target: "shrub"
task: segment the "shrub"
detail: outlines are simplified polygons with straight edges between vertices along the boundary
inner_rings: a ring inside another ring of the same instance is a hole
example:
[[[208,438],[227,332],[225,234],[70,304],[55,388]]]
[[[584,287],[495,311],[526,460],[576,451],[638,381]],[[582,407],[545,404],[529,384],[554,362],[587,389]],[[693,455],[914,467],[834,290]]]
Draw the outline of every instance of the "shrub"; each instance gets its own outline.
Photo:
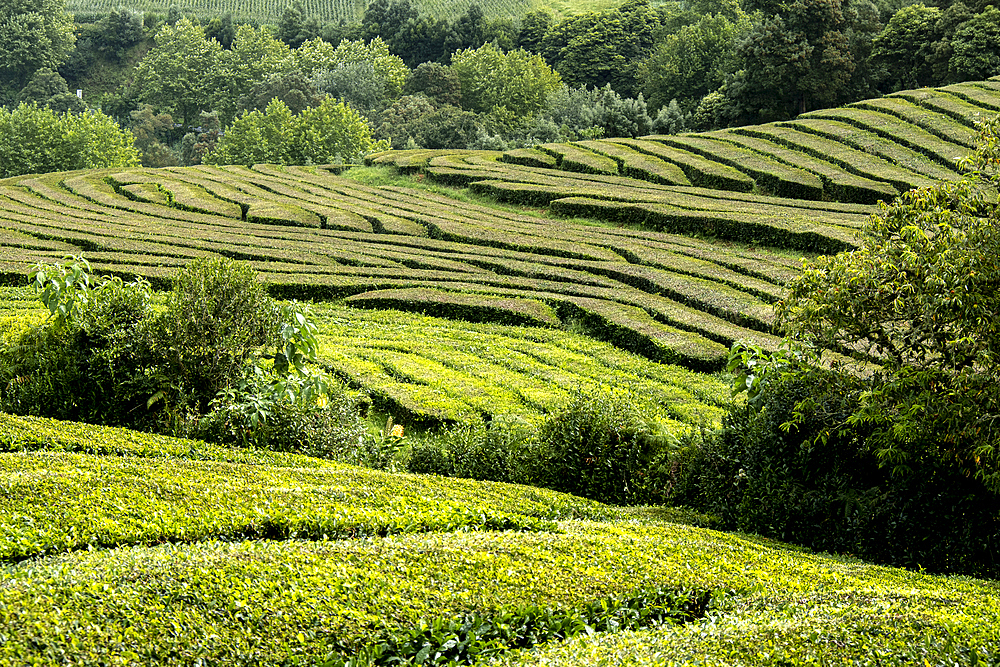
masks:
[[[163,396],[171,406],[189,406],[196,410],[204,410],[220,390],[239,381],[244,366],[254,351],[264,345],[275,342],[275,307],[254,270],[247,264],[223,258],[206,258],[189,263],[177,276],[164,313],[159,319],[156,336],[157,349],[163,356],[161,374],[169,388]]]
[[[873,425],[848,420],[858,408],[859,379],[814,365],[814,359],[782,353],[773,356],[737,348],[732,359],[744,370],[735,378],[740,387],[749,387],[749,401],[734,405],[718,438],[703,441],[679,460],[682,470],[669,500],[719,516],[723,528],[762,534],[824,551],[847,553],[880,563],[945,572],[995,576],[1000,570],[995,554],[1000,537],[1000,498],[982,482],[941,461],[929,457],[906,469],[881,466],[872,434]]]
[[[423,474],[435,474],[480,480],[528,484],[532,482],[529,470],[537,453],[532,441],[533,431],[514,421],[497,421],[488,424],[482,423],[457,425],[440,433],[416,442],[411,448],[407,469],[411,472]]]
[[[0,409],[14,413],[48,416],[64,419],[119,424],[142,418],[145,399],[156,390],[147,371],[150,358],[147,329],[152,315],[150,285],[142,280],[126,283],[119,278],[106,278],[94,285],[87,262],[78,256],[61,264],[36,266],[31,275],[35,292],[51,312],[46,325],[28,330],[12,345],[0,351]]]
[[[540,486],[605,502],[621,504],[643,500],[644,480],[651,462],[671,447],[673,441],[667,436],[657,433],[657,429],[645,416],[638,406],[624,396],[602,391],[588,394],[580,393],[572,404],[550,416],[542,425],[539,434],[541,450],[539,458],[532,463],[537,467],[532,476]]]

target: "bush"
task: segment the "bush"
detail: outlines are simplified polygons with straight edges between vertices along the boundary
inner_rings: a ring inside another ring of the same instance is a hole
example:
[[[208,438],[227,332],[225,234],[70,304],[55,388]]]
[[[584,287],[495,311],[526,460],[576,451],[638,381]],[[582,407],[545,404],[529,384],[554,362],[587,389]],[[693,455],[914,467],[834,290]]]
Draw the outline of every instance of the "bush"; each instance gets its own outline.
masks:
[[[224,258],[197,259],[185,267],[176,278],[165,311],[158,321],[155,345],[162,357],[162,377],[169,388],[164,396],[170,406],[190,406],[194,411],[204,411],[223,387],[237,383],[251,354],[262,346],[275,342],[276,309],[263,284],[249,265]]]
[[[758,354],[745,357],[744,369],[753,368],[753,373],[738,376],[737,381],[751,389],[749,402],[734,405],[718,437],[704,441],[686,453],[669,501],[719,516],[724,529],[756,533],[804,545],[816,550],[851,554],[875,562],[912,568],[995,577],[1000,571],[996,556],[1000,535],[1000,498],[983,483],[931,458],[907,469],[882,467],[871,438],[872,425],[843,426],[857,407],[857,379],[811,365],[809,358],[768,357]]]
[[[107,278],[93,287],[88,264],[80,257],[60,265],[36,267],[31,276],[37,294],[51,312],[47,325],[26,331],[16,343],[0,351],[0,410],[16,413],[112,424],[123,424],[143,417],[145,399],[155,391],[153,379],[147,372],[151,352],[148,337],[148,326],[152,316],[150,285],[142,280],[126,283],[119,278]]]
[[[407,468],[410,472],[422,474],[435,474],[479,480],[528,484],[532,483],[530,470],[533,458],[537,455],[530,430],[519,424],[497,420],[488,424],[461,424],[412,444]]]
[[[605,391],[579,395],[572,404],[550,416],[543,424],[538,435],[541,450],[538,459],[532,462],[536,468],[532,476],[540,486],[604,502],[623,504],[633,502],[643,502],[648,491],[648,471],[654,462],[662,460],[664,453],[673,450],[674,440],[661,434],[628,397],[612,394]]]
[[[78,257],[64,264],[37,266],[31,276],[37,294],[50,310],[50,320],[0,351],[0,411],[160,431],[223,443],[343,459],[356,458],[366,441],[359,403],[307,366],[316,356],[315,326],[296,302],[278,308],[250,265],[225,259],[202,259],[189,264],[178,274],[164,312],[157,315],[151,305],[151,287],[144,281],[125,283],[119,278],[105,278],[95,286],[86,261]]]

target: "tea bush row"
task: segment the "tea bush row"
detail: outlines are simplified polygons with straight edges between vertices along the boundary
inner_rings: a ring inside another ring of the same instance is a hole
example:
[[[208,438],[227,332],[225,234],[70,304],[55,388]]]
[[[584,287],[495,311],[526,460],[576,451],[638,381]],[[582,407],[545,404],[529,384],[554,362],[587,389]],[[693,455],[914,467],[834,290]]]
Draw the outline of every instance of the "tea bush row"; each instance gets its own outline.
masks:
[[[849,173],[876,181],[888,183],[898,192],[904,192],[915,187],[931,185],[934,181],[915,172],[861,151],[853,149],[842,142],[799,131],[792,125],[785,124],[742,128],[732,131],[768,140],[821,160],[832,162]]]
[[[875,655],[889,664],[968,662],[974,651],[983,659],[997,654],[999,613],[993,584],[966,578],[942,578],[867,565],[851,560],[807,553],[776,543],[682,526],[629,521],[625,523],[564,523],[565,533],[469,533],[409,535],[375,540],[202,543],[84,552],[7,567],[0,595],[0,664],[55,664],[71,653],[77,664],[120,663],[188,664],[197,659],[217,664],[343,661],[363,653],[373,657],[386,649],[455,650],[476,624],[509,626],[511,634],[489,647],[499,652],[532,627],[527,621],[539,617],[547,627],[602,618],[626,625],[633,605],[656,613],[656,593],[687,598],[691,611],[705,610],[705,618],[681,625],[612,634],[581,632],[576,639],[502,657],[501,665],[596,664],[661,665],[690,658],[726,660],[739,664],[773,664],[772,658],[806,658],[835,664],[866,663]]]
[[[684,136],[682,137],[657,137],[657,140],[670,146],[690,151],[740,170],[752,177],[759,188],[764,191],[780,197],[814,200],[823,199],[823,183],[816,175],[801,169],[781,163],[762,155],[710,138],[698,136]]]
[[[837,141],[867,154],[876,156],[890,163],[914,172],[924,177],[937,181],[953,181],[960,179],[959,168],[957,162],[946,167],[922,154],[892,140],[888,140],[874,133],[863,130],[851,125],[832,120],[810,118],[806,119],[800,118],[786,125],[802,132],[814,134],[824,138]]]

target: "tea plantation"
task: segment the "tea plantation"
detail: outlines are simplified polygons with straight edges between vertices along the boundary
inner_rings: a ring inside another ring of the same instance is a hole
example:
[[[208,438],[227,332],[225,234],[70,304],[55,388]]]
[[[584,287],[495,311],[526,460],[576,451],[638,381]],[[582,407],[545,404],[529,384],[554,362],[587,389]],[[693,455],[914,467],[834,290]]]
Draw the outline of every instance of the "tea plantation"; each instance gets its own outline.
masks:
[[[898,94],[775,124],[694,135],[598,140],[506,151],[397,151],[371,156],[369,166],[278,167],[266,165],[86,171],[23,176],[0,181],[0,343],[8,347],[49,314],[24,284],[33,265],[83,255],[98,274],[145,278],[158,288],[194,259],[223,256],[249,262],[276,299],[310,301],[321,366],[415,438],[418,430],[504,421],[534,426],[588,392],[609,387],[644,403],[657,432],[675,437],[721,424],[732,397],[721,372],[732,344],[743,340],[774,352],[773,307],[800,271],[802,258],[854,248],[858,231],[880,202],[927,183],[962,178],[956,161],[975,146],[976,122],[1000,109],[1000,84],[985,82]],[[845,555],[820,554],[755,536],[718,532],[715,518],[678,508],[612,506],[539,488],[369,469],[294,453],[238,448],[109,427],[0,413],[0,665],[494,664],[499,665],[919,665],[1000,664],[1000,592],[996,581],[874,566]]]

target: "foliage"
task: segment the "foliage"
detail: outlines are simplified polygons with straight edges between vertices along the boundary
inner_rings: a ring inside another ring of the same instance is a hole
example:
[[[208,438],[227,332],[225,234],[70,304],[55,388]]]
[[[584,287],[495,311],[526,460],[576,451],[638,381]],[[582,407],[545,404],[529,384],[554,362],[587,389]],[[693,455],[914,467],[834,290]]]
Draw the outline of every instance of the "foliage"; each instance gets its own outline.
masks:
[[[155,389],[153,381],[144,371],[151,353],[145,342],[145,326],[152,313],[149,284],[140,280],[127,284],[119,278],[107,278],[97,282],[90,277],[88,262],[79,257],[61,264],[36,266],[30,276],[33,288],[51,314],[47,325],[28,331],[17,341],[0,352],[0,407],[13,412],[101,422],[135,419],[143,414],[136,412]]]
[[[652,129],[652,122],[642,95],[635,99],[621,97],[609,84],[600,89],[574,88],[562,86],[550,95],[545,106],[527,132],[532,137],[543,142],[574,140],[585,138],[626,137],[633,138],[649,134]]]
[[[137,68],[132,88],[138,99],[168,113],[185,126],[190,126],[202,111],[209,111],[214,108],[219,92],[226,90],[226,80],[218,65],[223,49],[217,42],[205,40],[204,28],[185,18],[178,21],[175,25],[165,24],[157,34],[155,47],[142,59]]]
[[[941,36],[938,29],[941,13],[940,8],[914,4],[901,9],[892,16],[882,31],[874,38],[871,59],[876,65],[885,68],[885,78],[893,82],[893,88],[898,89],[931,85],[935,82],[933,66],[933,46]]]
[[[639,67],[639,75],[646,98],[653,109],[660,109],[676,99],[688,110],[693,102],[718,89],[736,68],[735,55],[736,44],[750,28],[749,19],[744,15],[734,23],[723,15],[706,15],[694,24],[685,26],[656,44],[652,54]]]
[[[860,85],[867,53],[858,51],[881,29],[877,10],[869,0],[798,0],[787,4],[762,2],[767,13],[737,46],[737,56],[741,73],[737,84],[730,87],[729,93],[744,109],[750,122],[782,119],[819,107],[835,105],[853,96],[854,88]]]
[[[621,504],[643,500],[646,491],[644,478],[652,461],[673,444],[669,436],[660,432],[655,423],[651,423],[636,405],[626,402],[628,397],[602,392],[591,394],[579,394],[571,404],[549,416],[540,428],[538,436],[541,448],[534,477],[541,486],[601,501]]]
[[[67,111],[81,112],[86,110],[86,107],[81,99],[69,91],[66,81],[56,72],[47,68],[40,68],[34,74],[29,82],[22,90],[19,96],[19,101],[40,106],[45,106],[59,113]]]
[[[164,378],[170,385],[173,396],[167,396],[168,406],[188,405],[203,411],[221,389],[238,381],[245,364],[259,347],[274,343],[275,314],[274,306],[256,273],[249,265],[222,258],[210,258],[192,261],[177,276],[158,327],[156,347],[164,356]]]
[[[132,135],[122,130],[112,119],[98,111],[57,113],[51,109],[22,103],[12,110],[0,106],[0,178],[29,173],[42,173],[86,168],[125,167],[139,165],[139,155],[132,143]]]
[[[677,499],[718,514],[729,527],[760,532],[821,549],[852,553],[882,562],[944,571],[994,575],[997,566],[992,553],[1000,537],[1000,489],[995,422],[998,402],[993,351],[996,346],[996,221],[997,120],[986,125],[977,153],[965,163],[974,174],[962,183],[946,183],[906,193],[870,219],[857,250],[816,260],[794,283],[777,310],[783,330],[801,342],[772,355],[750,347],[734,347],[730,362],[735,391],[747,391],[747,406],[735,408],[722,441],[688,463],[697,479]],[[816,349],[838,349],[854,354],[824,366]]]
[[[787,333],[822,346],[858,351],[876,364],[868,388],[858,395],[858,409],[844,425],[864,424],[874,430],[870,445],[885,465],[904,471],[935,461],[983,481],[989,488],[1000,492],[1000,458],[996,420],[1000,397],[996,390],[997,298],[994,281],[998,280],[1000,243],[996,233],[997,203],[987,188],[997,183],[997,119],[986,124],[976,154],[966,163],[975,173],[966,181],[910,191],[890,205],[883,205],[865,228],[859,250],[820,260],[795,283],[779,311]]]
[[[1000,9],[990,5],[984,10],[961,25],[955,32],[950,42],[952,53],[948,64],[949,76],[952,81],[960,81],[985,79],[1000,73]]]
[[[42,68],[57,69],[72,51],[75,40],[72,17],[66,13],[64,0],[7,0],[0,9],[0,80],[14,81],[16,88],[21,88],[37,70]]]
[[[207,164],[243,164],[249,166],[259,163],[284,164],[320,164],[357,162],[365,154],[381,149],[381,144],[373,140],[370,127],[358,113],[343,103],[327,98],[315,106],[304,108],[300,114],[294,116],[282,100],[273,98],[264,113],[254,110],[239,116],[226,131],[214,150],[205,157]]]
[[[516,117],[530,117],[542,109],[549,94],[558,88],[561,79],[540,57],[519,49],[505,53],[492,44],[486,44],[476,49],[466,49],[453,54],[451,67],[460,81],[463,108],[482,113],[501,110]]]

